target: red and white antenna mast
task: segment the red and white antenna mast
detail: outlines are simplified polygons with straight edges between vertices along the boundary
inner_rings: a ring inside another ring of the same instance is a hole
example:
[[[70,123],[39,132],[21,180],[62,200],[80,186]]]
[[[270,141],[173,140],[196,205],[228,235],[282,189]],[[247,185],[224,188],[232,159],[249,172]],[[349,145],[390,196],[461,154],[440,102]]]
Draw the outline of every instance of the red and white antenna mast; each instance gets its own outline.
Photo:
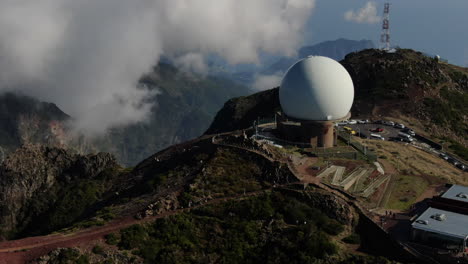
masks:
[[[385,3],[384,5],[383,20],[382,26],[381,43],[381,49],[388,51],[390,50],[390,40],[389,21],[389,17],[390,5],[389,3]]]

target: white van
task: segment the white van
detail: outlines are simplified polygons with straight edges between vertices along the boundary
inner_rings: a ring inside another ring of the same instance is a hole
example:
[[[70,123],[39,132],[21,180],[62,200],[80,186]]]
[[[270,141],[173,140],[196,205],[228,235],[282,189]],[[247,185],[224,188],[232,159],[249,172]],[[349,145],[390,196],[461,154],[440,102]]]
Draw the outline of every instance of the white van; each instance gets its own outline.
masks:
[[[348,124],[348,121],[344,120],[345,121],[338,122],[337,121],[336,126],[343,126]]]
[[[399,132],[398,135],[400,137],[406,139],[411,142],[415,140],[408,134],[401,132]]]
[[[370,137],[376,139],[384,140],[386,139],[379,134],[376,134],[372,133],[371,132]]]

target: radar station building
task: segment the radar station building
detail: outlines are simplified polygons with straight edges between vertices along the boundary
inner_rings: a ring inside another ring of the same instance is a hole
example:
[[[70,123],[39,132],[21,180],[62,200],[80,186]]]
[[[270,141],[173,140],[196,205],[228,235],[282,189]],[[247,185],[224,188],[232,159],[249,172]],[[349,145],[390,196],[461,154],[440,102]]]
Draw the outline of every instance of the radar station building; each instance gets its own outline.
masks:
[[[468,215],[468,187],[459,185],[453,185],[445,191],[442,195],[437,197],[433,197],[430,202],[430,206],[436,208],[444,210],[451,211],[462,214]]]
[[[467,240],[468,238],[468,216],[448,211],[438,209],[430,207],[412,223],[411,237],[413,241],[422,244],[435,248],[458,252],[468,252]]]
[[[329,58],[321,56],[310,56],[299,61],[289,68],[284,77],[279,89],[279,98],[281,107],[281,111],[276,114],[277,132],[283,139],[295,142],[308,143],[313,147],[322,147],[326,148],[333,147],[336,143],[336,133],[334,123],[350,118],[350,111],[354,98],[354,88],[352,80],[346,69],[338,62]]]
[[[441,196],[433,197],[429,204],[430,207],[419,216],[411,225],[411,235],[412,241],[421,244],[434,248],[441,249],[453,252],[461,252],[468,253],[468,187],[459,185],[451,185]]]

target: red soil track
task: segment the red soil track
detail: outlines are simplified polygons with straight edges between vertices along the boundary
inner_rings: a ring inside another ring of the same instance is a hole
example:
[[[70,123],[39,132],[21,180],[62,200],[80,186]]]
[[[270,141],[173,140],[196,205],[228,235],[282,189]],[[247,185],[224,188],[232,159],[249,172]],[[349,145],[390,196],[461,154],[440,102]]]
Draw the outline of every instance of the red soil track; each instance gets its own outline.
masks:
[[[267,190],[262,190],[245,194],[227,198],[220,198],[211,200],[206,203],[188,208],[165,212],[161,214],[138,220],[132,217],[128,217],[113,221],[104,226],[93,227],[70,234],[55,234],[43,236],[32,237],[16,240],[0,242],[0,264],[15,264],[26,263],[47,254],[54,249],[68,247],[76,247],[82,245],[89,245],[89,243],[103,238],[108,234],[130,226],[134,224],[140,224],[184,212],[202,206],[235,199],[242,199],[260,194]]]
[[[167,213],[155,217],[138,220],[131,218],[126,218],[111,222],[105,226],[95,227],[80,231],[76,233],[68,234],[57,234],[44,236],[32,237],[11,241],[7,241],[0,243],[0,264],[26,263],[48,253],[49,252],[57,248],[64,247],[75,247],[80,245],[87,244],[91,241],[98,240],[108,234],[129,226],[135,224],[164,217],[171,214]],[[173,214],[176,212],[170,212]]]

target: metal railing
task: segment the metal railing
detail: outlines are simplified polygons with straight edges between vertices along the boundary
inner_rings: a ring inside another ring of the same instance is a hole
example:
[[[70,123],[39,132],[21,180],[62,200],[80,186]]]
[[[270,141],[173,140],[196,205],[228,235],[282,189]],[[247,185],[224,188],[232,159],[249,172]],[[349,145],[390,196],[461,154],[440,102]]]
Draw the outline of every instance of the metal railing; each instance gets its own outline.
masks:
[[[366,156],[368,160],[372,162],[377,160],[377,155],[372,151],[368,149],[368,148],[357,141],[353,139],[353,137],[350,133],[336,129],[337,133],[339,138],[340,138],[354,148],[359,151]]]

